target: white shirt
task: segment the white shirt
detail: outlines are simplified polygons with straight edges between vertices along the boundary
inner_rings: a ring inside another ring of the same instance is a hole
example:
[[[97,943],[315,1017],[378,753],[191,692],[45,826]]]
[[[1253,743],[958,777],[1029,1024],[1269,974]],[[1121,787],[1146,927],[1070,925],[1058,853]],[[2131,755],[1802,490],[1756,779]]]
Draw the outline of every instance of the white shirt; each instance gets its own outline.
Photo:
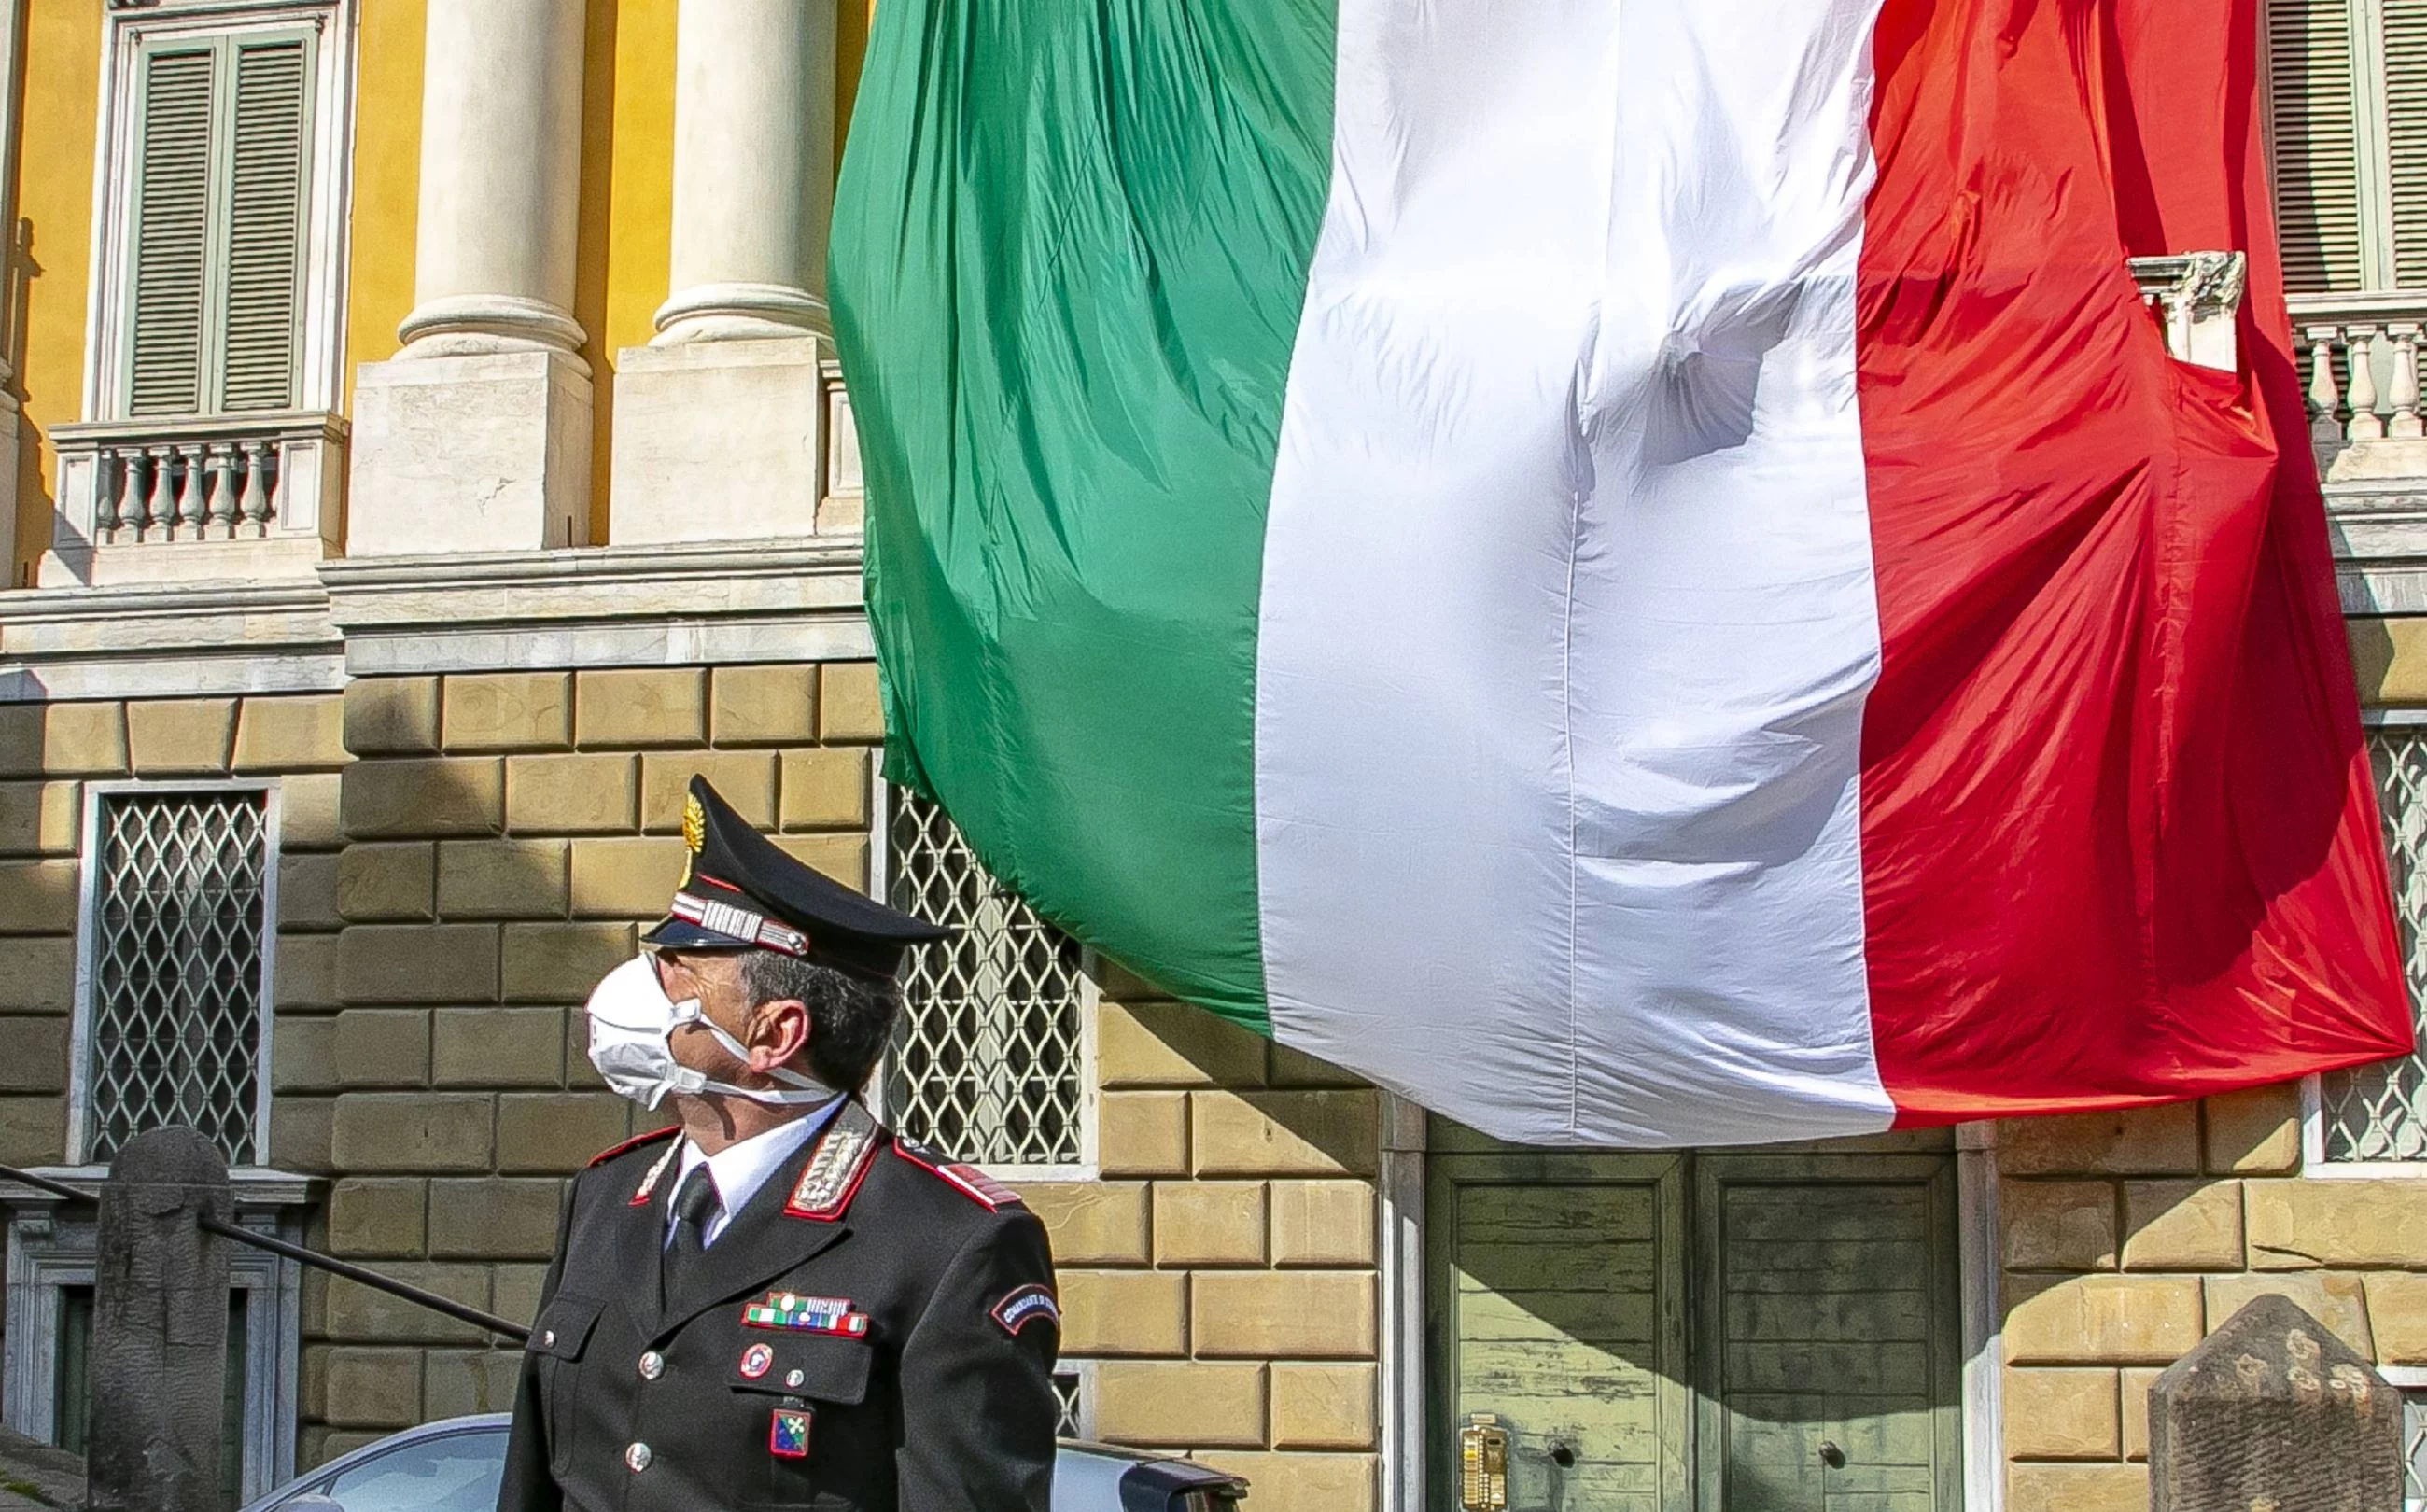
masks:
[[[720,1201],[702,1230],[703,1246],[712,1246],[737,1212],[744,1208],[760,1188],[832,1120],[845,1100],[839,1097],[814,1112],[733,1144],[714,1155],[707,1155],[686,1136],[669,1191],[679,1194],[683,1179],[705,1162]],[[669,1201],[666,1243],[671,1244],[675,1217]]]

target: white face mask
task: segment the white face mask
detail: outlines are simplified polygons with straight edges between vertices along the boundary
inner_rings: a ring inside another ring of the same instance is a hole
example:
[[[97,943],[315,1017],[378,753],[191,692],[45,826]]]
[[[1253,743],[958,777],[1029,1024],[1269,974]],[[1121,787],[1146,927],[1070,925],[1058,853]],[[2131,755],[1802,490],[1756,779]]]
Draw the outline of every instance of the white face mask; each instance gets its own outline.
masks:
[[[838,1096],[835,1090],[801,1073],[781,1066],[767,1074],[800,1090],[742,1087],[708,1079],[705,1073],[677,1062],[670,1049],[670,1033],[684,1023],[696,1023],[739,1061],[748,1062],[749,1049],[704,1016],[697,997],[676,1002],[667,996],[653,957],[643,954],[611,971],[597,984],[588,1001],[590,1060],[611,1089],[653,1111],[668,1093],[729,1095],[770,1105],[823,1103]]]

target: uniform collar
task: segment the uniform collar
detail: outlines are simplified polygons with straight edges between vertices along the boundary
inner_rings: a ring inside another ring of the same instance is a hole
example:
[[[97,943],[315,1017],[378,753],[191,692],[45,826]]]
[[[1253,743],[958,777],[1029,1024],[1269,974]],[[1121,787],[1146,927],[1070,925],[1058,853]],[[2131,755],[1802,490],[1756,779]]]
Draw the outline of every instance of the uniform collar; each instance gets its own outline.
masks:
[[[705,1238],[711,1244],[761,1189],[833,1120],[848,1099],[839,1097],[806,1114],[728,1146],[712,1156],[705,1153],[687,1136],[681,1142],[678,1164],[667,1188],[676,1193],[693,1169],[706,1163],[722,1205]]]

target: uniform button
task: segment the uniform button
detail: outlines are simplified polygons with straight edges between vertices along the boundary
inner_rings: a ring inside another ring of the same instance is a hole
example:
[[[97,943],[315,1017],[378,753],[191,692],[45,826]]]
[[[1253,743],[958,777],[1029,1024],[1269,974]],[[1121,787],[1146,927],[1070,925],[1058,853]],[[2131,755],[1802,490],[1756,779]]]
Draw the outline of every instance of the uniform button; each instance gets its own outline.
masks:
[[[553,1330],[544,1331],[542,1338],[543,1346],[551,1347],[555,1344],[557,1336]]]
[[[652,1381],[659,1379],[664,1372],[664,1361],[660,1353],[651,1350],[643,1354],[638,1359],[638,1372],[643,1379]]]
[[[805,1373],[797,1368],[789,1372],[785,1379],[787,1387],[799,1388],[805,1383]]]
[[[628,1446],[625,1454],[625,1460],[630,1471],[637,1473],[646,1471],[653,1458],[651,1448],[644,1442],[634,1442]]]

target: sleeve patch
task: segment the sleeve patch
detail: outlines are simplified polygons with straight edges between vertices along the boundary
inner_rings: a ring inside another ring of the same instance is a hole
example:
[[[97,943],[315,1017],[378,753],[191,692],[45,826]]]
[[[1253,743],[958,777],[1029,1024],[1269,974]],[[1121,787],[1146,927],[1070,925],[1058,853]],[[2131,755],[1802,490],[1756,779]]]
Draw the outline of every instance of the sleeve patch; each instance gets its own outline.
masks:
[[[1040,1317],[1052,1321],[1058,1331],[1059,1320],[1058,1305],[1051,1289],[1040,1283],[1028,1283],[1014,1290],[990,1309],[990,1314],[1008,1333],[1017,1336],[1025,1325]]]

